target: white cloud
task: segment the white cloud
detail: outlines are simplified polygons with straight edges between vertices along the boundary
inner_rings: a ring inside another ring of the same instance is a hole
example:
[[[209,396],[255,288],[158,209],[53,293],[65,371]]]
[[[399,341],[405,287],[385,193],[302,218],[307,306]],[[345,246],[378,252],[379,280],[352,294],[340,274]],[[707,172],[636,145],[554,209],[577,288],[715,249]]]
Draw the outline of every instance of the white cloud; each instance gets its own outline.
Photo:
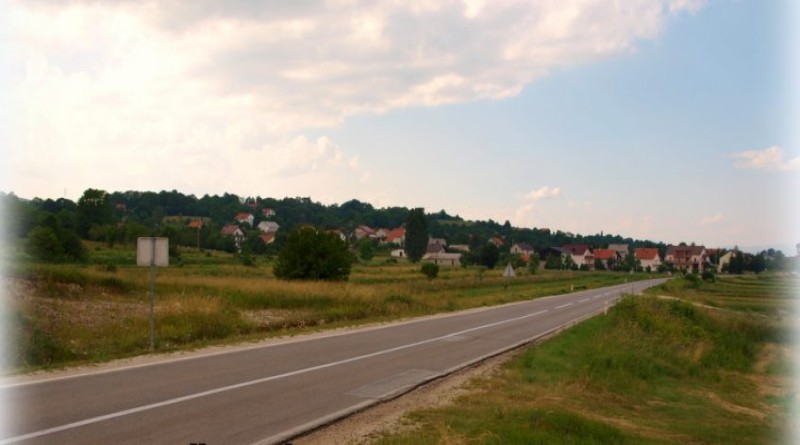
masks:
[[[800,169],[800,156],[790,159],[784,159],[784,152],[782,148],[777,146],[773,146],[762,150],[751,150],[734,153],[732,156],[736,161],[735,166],[739,168],[780,171],[791,171]]]
[[[536,190],[530,192],[524,196],[525,199],[531,201],[537,201],[545,199],[553,198],[557,198],[561,196],[561,189],[558,187],[554,187],[544,186]]]
[[[87,2],[10,2],[3,13],[10,26],[4,32],[10,57],[2,57],[0,70],[9,72],[10,105],[15,109],[10,122],[9,176],[0,187],[48,197],[42,187],[55,179],[71,184],[70,177],[89,181],[107,178],[115,187],[140,188],[164,187],[165,176],[177,188],[185,173],[154,176],[156,169],[141,167],[142,159],[169,164],[173,171],[201,167],[230,175],[252,167],[241,160],[245,158],[281,175],[321,173],[356,155],[325,139],[310,140],[306,134],[337,126],[351,115],[386,112],[401,107],[432,106],[514,96],[553,69],[631,50],[638,40],[656,37],[671,14],[695,11],[702,2],[687,0],[649,0],[610,3],[604,0],[518,1],[428,1],[406,2],[331,1],[270,3],[252,2]],[[238,186],[259,188],[267,178],[238,178]],[[131,174],[108,172],[108,164],[131,167]]]

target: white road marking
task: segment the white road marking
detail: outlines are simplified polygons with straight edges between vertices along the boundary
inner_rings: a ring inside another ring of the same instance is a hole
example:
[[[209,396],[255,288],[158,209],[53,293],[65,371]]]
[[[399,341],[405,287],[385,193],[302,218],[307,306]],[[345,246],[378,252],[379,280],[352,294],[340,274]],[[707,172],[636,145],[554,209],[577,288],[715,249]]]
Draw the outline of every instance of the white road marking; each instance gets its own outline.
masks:
[[[559,306],[558,306],[554,309],[559,309],[567,307],[572,305],[574,303],[569,303]]]
[[[79,427],[138,413],[195,399],[272,381],[290,377],[306,373],[350,363],[442,340],[487,328],[501,325],[537,316],[548,312],[548,310],[542,310],[533,313],[467,329],[441,336],[380,351],[307,368],[218,388],[154,403],[84,420],[0,440],[0,445],[10,444],[72,429]]]
[[[589,298],[587,298],[579,300],[580,303],[583,303],[589,301]]]

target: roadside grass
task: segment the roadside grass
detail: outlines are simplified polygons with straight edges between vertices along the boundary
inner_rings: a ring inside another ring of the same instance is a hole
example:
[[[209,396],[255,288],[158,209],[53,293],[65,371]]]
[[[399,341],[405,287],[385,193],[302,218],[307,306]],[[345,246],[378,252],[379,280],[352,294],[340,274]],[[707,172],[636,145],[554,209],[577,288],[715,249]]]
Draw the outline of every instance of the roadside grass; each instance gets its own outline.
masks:
[[[469,393],[456,400],[451,406],[414,412],[407,417],[407,424],[400,433],[387,434],[370,442],[380,444],[677,444],[788,444],[790,411],[797,401],[792,338],[784,323],[776,318],[707,309],[684,301],[644,297],[625,297],[605,316],[595,317],[519,354],[493,376],[472,381]],[[747,289],[756,289],[751,298],[772,307],[770,290],[795,286],[791,278],[759,277],[755,282],[744,280],[702,285],[691,293],[692,298],[705,298],[704,287],[709,286],[709,297],[724,305],[724,295],[733,294],[748,298]],[[674,297],[687,297],[681,283],[672,280],[652,293],[664,295],[672,288]],[[782,300],[786,311],[790,301]]]
[[[603,272],[542,271],[534,275],[522,274],[508,282],[501,275],[503,270],[484,270],[480,268],[444,268],[437,279],[428,281],[420,271],[420,265],[401,261],[387,263],[388,257],[376,257],[367,264],[356,264],[348,282],[291,282],[274,279],[270,259],[258,258],[255,267],[244,266],[231,254],[181,248],[180,263],[156,270],[156,349],[160,352],[194,348],[212,344],[258,340],[269,336],[292,335],[312,330],[337,328],[499,304],[644,279],[651,276]],[[90,262],[85,265],[32,263],[20,260],[9,263],[5,269],[10,323],[17,338],[10,368],[15,372],[105,361],[149,352],[149,268],[135,266],[135,258],[130,248],[92,243],[90,247]]]

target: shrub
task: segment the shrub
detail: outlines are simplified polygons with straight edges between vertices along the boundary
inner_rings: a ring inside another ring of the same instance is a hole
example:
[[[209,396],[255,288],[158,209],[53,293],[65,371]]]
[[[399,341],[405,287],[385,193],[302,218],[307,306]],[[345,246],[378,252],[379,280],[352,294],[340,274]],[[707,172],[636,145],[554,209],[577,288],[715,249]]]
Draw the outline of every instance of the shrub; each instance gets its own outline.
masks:
[[[424,263],[421,267],[421,272],[430,280],[436,278],[440,269],[439,265],[432,263]]]

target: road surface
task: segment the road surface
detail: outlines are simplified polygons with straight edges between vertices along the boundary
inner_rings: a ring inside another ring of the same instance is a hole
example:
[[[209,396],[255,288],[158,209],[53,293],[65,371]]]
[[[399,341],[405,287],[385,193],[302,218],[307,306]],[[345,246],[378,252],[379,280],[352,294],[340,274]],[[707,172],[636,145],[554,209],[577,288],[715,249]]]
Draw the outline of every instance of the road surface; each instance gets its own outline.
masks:
[[[1,386],[0,396],[7,408],[6,426],[0,437],[0,444],[246,444],[279,444],[304,432],[410,390],[426,382],[521,345],[601,311],[623,293],[634,293],[663,281],[657,279],[579,292],[437,317],[433,317],[279,344],[272,344],[145,365]]]

